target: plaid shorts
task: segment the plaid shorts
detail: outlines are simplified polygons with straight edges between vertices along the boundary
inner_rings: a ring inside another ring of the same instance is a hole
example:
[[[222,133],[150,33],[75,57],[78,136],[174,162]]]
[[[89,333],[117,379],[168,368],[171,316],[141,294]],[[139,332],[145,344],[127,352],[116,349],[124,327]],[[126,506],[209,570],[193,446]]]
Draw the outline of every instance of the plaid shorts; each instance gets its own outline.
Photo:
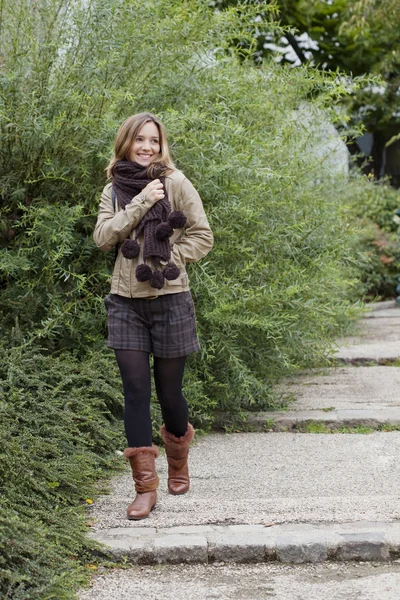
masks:
[[[129,298],[114,294],[107,295],[104,300],[107,311],[108,337],[107,346],[114,349],[122,349],[152,352],[156,357],[165,358],[175,358],[187,355],[200,349],[196,331],[195,312],[191,293],[188,291],[158,296],[156,299],[134,298]]]

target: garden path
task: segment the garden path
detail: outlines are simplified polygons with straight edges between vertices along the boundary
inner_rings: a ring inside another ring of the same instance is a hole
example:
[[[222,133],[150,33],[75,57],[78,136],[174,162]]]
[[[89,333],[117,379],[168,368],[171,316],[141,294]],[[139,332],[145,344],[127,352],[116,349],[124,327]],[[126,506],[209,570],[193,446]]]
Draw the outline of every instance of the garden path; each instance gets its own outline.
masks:
[[[158,505],[147,520],[137,522],[125,520],[125,511],[134,493],[129,471],[113,480],[111,494],[98,499],[90,509],[94,524],[91,534],[93,538],[107,545],[111,554],[118,560],[125,557],[133,563],[217,563],[278,561],[282,563],[311,563],[333,560],[389,561],[400,556],[400,371],[396,363],[400,358],[400,310],[393,302],[379,304],[361,321],[359,335],[340,341],[331,368],[302,375],[287,385],[296,399],[288,412],[260,413],[250,420],[251,431],[245,433],[213,434],[202,439],[191,449],[190,460],[192,484],[188,494],[178,497],[167,495],[167,467],[164,455],[157,460],[161,482]],[[98,598],[82,591],[81,600]]]

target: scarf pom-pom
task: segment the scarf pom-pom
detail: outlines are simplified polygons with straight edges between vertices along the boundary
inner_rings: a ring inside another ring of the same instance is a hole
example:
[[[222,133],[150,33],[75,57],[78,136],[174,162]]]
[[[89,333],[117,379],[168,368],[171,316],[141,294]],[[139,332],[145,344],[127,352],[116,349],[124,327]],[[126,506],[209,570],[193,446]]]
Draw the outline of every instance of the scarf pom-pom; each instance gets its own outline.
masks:
[[[136,271],[136,277],[139,282],[144,282],[149,281],[152,276],[152,270],[150,266],[145,264],[141,264],[137,266]]]
[[[166,239],[172,235],[173,233],[173,229],[171,225],[167,222],[161,222],[156,228],[155,232],[155,236],[157,240],[162,241]]]
[[[150,286],[157,289],[161,289],[164,285],[164,276],[162,272],[158,270],[154,270],[152,274],[150,280]]]
[[[176,279],[180,276],[180,272],[179,268],[175,264],[171,262],[163,269],[163,274],[165,278],[166,279],[170,281]]]
[[[187,219],[183,212],[178,210],[179,211],[172,211],[168,217],[168,221],[172,228],[177,229],[183,228],[186,223]]]
[[[140,247],[137,241],[135,240],[130,239],[126,239],[121,246],[121,251],[124,257],[128,259],[132,259],[137,257],[139,255],[140,251]]]

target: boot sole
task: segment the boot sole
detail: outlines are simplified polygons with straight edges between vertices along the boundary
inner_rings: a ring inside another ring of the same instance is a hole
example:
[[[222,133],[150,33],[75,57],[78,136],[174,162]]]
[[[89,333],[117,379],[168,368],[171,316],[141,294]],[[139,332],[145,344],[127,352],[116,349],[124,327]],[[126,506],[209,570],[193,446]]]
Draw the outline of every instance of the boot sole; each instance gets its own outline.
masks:
[[[187,490],[180,492],[174,492],[170,490],[168,490],[169,494],[172,495],[182,495],[186,494],[189,490],[188,488]]]
[[[127,519],[130,520],[143,520],[149,517],[150,513],[151,512],[155,509],[156,505],[154,505],[150,510],[149,514],[146,515],[141,517],[138,517],[127,515]]]

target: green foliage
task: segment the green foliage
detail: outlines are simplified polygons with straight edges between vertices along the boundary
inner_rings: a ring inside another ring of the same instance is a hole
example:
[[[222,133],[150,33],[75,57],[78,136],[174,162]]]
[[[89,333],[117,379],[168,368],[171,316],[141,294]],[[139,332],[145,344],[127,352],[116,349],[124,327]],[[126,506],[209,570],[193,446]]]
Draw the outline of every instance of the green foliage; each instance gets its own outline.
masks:
[[[400,192],[394,189],[385,181],[377,182],[373,180],[369,182],[368,178],[357,178],[350,189],[355,193],[354,200],[354,207],[355,215],[361,219],[365,219],[374,223],[382,230],[387,233],[396,233],[399,225],[394,221],[395,211],[400,208]]]
[[[332,183],[322,157],[312,157],[313,132],[307,131],[307,125],[296,119],[299,99],[308,95],[316,85],[321,86],[321,93],[311,109],[311,120],[317,121],[319,108],[325,106],[339,90],[329,79],[322,80],[316,73],[285,71],[269,68],[268,72],[240,67],[241,85],[237,76],[232,82],[232,64],[220,63],[213,77],[214,103],[209,102],[209,72],[202,73],[200,82],[192,92],[197,101],[196,108],[183,107],[179,114],[179,143],[184,171],[191,177],[207,202],[216,242],[211,258],[191,268],[192,285],[196,296],[201,334],[206,342],[206,363],[210,366],[219,390],[221,405],[230,410],[239,405],[263,404],[268,396],[268,384],[294,369],[309,365],[326,353],[326,342],[338,326],[338,317],[348,310],[349,273],[345,266],[352,231],[340,226],[345,208],[340,201],[341,178],[336,178],[337,193],[332,197]],[[246,105],[239,101],[246,88]],[[264,95],[260,92],[267,83],[269,91]],[[316,183],[321,174],[324,181]]]
[[[374,134],[371,155],[365,169],[380,179],[383,167],[391,177],[392,184],[400,188],[399,170],[400,134],[400,6],[397,0],[384,0],[377,2],[370,0],[273,0],[266,2],[259,0],[247,0],[258,14],[249,29],[249,35],[253,37],[252,44],[243,39],[242,45],[249,50],[253,47],[253,58],[257,62],[272,58],[282,64],[308,64],[323,70],[335,72],[346,78],[350,95],[345,99],[351,120],[343,129],[350,141],[355,134],[351,126]],[[220,9],[240,4],[240,0],[214,0],[211,5]],[[271,18],[280,23],[275,31],[271,24]],[[354,153],[358,151],[357,144],[350,145]],[[359,77],[359,85],[354,85],[354,76]]]
[[[199,188],[215,233],[216,245],[210,258],[191,268],[192,289],[196,300],[203,353],[190,364],[200,387],[197,394],[213,406],[233,411],[252,405],[264,406],[272,401],[270,386],[283,375],[324,357],[328,341],[349,309],[348,292],[351,275],[347,268],[352,231],[342,227],[345,209],[333,194],[329,160],[312,152],[316,135],[309,123],[321,118],[342,119],[334,107],[345,92],[340,81],[314,71],[282,69],[271,64],[255,70],[250,60],[239,61],[231,49],[232,32],[245,37],[251,15],[231,9],[218,15],[197,1],[169,5],[163,0],[153,4],[91,1],[86,9],[51,0],[45,17],[40,11],[24,14],[24,1],[17,4],[28,31],[8,47],[0,92],[4,145],[0,183],[6,211],[2,224],[4,250],[1,258],[3,326],[10,329],[17,320],[28,344],[39,338],[49,349],[70,349],[82,356],[106,334],[101,298],[107,291],[112,256],[104,257],[94,246],[91,237],[104,170],[118,123],[130,113],[151,108],[165,120],[177,163]],[[29,37],[32,30],[40,30],[41,44]],[[344,183],[339,176],[335,184],[338,190]],[[16,17],[10,11],[10,29]],[[300,110],[307,105],[306,118]]]
[[[361,236],[357,244],[357,248],[363,258],[358,262],[359,278],[358,294],[370,299],[379,298],[393,298],[396,294],[395,290],[400,272],[400,254],[399,227],[394,220],[395,212],[400,206],[400,191],[393,189],[386,181],[378,182],[357,176],[352,179],[351,185],[345,192],[351,194],[349,201],[352,205],[353,218],[359,224]]]
[[[86,562],[90,544],[85,535],[84,507],[95,492],[95,483],[108,469],[117,467],[115,450],[123,448],[122,431],[117,417],[121,415],[121,396],[119,379],[107,352],[90,353],[83,362],[66,353],[59,357],[46,355],[38,348],[4,347],[0,346],[0,379],[1,383],[0,424],[1,451],[0,458],[0,511],[2,516],[0,526],[0,543],[2,550],[0,562],[0,594],[2,598],[23,600],[44,598],[67,599],[85,577],[85,569],[80,562]]]

